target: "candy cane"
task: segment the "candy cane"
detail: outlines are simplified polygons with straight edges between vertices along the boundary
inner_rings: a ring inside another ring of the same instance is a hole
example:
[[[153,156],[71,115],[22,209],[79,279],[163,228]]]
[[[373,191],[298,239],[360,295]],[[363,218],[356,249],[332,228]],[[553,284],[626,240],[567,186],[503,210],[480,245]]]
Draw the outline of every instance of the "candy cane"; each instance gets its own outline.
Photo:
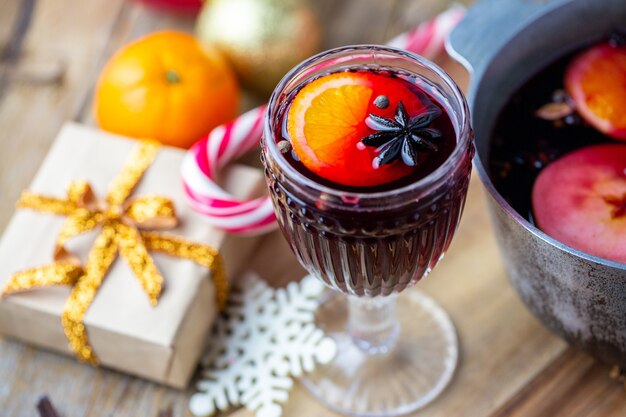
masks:
[[[416,53],[429,59],[435,58],[439,55],[444,52],[445,41],[448,35],[463,17],[465,13],[465,8],[461,5],[455,5],[444,12],[436,16],[430,20],[422,23],[415,28],[398,36],[390,41],[387,45],[404,49]]]
[[[261,106],[246,113],[226,124],[216,128],[198,142],[188,151],[181,168],[183,184],[189,203],[193,209],[204,216],[209,223],[228,232],[238,234],[258,234],[271,230],[277,226],[269,196],[249,200],[241,200],[228,193],[217,184],[216,180],[221,169],[234,159],[259,146],[266,106]],[[434,58],[443,51],[446,37],[464,15],[464,7],[454,6],[445,12],[392,40],[389,45],[405,49],[429,58]]]
[[[275,227],[274,213],[268,196],[248,201],[238,199],[225,191],[215,181],[221,169],[232,160],[258,146],[262,131],[265,106],[261,106],[246,113],[231,122],[216,128],[207,136],[198,141],[187,153],[182,165],[182,176],[184,189],[191,207],[196,211],[204,215],[210,224],[232,233],[243,234],[263,233]]]

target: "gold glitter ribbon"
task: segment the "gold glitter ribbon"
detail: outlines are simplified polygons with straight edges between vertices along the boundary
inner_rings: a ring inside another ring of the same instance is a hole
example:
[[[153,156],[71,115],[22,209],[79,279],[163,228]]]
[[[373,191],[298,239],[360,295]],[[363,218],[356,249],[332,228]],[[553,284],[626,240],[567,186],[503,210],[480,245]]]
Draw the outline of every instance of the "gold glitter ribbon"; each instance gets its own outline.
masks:
[[[218,308],[224,308],[228,294],[228,285],[221,256],[215,248],[188,241],[180,237],[165,235],[156,231],[175,227],[178,223],[173,202],[168,198],[157,196],[129,197],[156,156],[159,146],[156,142],[141,141],[116,177],[111,183],[104,201],[98,200],[88,183],[83,181],[73,181],[68,188],[66,200],[24,192],[17,204],[17,208],[27,208],[51,214],[68,216],[57,237],[54,253],[54,263],[14,274],[2,292],[2,296],[44,287],[60,285],[72,286],[72,290],[63,310],[61,321],[70,346],[78,358],[93,365],[97,365],[98,360],[89,342],[83,319],[111,265],[119,254],[125,259],[147,295],[152,305],[156,305],[162,290],[163,278],[149,253],[154,251],[193,261],[211,270],[215,286]],[[73,237],[91,230],[101,226],[101,231],[90,250],[84,268],[78,257],[65,248],[66,242]]]

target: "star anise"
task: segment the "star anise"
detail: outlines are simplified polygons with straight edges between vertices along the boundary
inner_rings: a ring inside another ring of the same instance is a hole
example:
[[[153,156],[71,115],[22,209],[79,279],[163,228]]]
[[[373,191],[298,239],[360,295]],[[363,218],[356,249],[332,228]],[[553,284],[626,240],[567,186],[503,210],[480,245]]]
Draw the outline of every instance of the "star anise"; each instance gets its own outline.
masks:
[[[389,164],[401,158],[406,165],[412,167],[417,165],[419,152],[424,151],[436,152],[438,148],[431,140],[441,137],[441,131],[429,127],[434,120],[441,115],[441,109],[431,103],[427,103],[424,111],[410,118],[401,100],[396,109],[393,120],[372,114],[366,119],[367,126],[378,131],[360,140],[365,146],[376,147],[379,153],[373,162],[375,166]]]

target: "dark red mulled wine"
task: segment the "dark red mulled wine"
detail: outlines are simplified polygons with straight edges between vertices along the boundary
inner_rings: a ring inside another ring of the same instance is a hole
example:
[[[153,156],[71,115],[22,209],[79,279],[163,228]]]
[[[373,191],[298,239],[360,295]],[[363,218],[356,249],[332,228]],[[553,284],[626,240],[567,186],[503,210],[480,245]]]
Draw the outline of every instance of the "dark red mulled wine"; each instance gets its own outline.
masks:
[[[554,120],[547,120],[536,113],[548,103],[562,103],[569,98],[564,91],[564,75],[569,64],[580,51],[576,51],[566,55],[545,68],[531,78],[516,91],[500,113],[494,128],[491,140],[488,167],[490,176],[497,190],[518,213],[533,223],[533,216],[531,204],[531,191],[537,177],[543,168],[565,154],[588,145],[616,142],[588,124],[578,114],[573,113]]]
[[[295,98],[307,84],[314,82],[314,78],[279,96],[268,121],[271,130],[265,131],[262,157],[273,203],[281,229],[303,266],[330,286],[344,293],[372,296],[385,295],[400,291],[416,282],[430,271],[444,254],[450,243],[461,216],[470,176],[473,147],[464,107],[462,103],[450,104],[453,100],[439,86],[407,73],[386,68],[361,70],[350,67],[340,70],[358,74],[367,71],[400,83],[423,102],[436,106],[438,116],[427,127],[441,133],[435,140],[436,152],[418,152],[417,164],[401,178],[386,183],[367,186],[354,186],[337,183],[317,175],[304,165],[294,151],[282,144],[293,141],[288,132],[288,114]]]
[[[568,246],[594,256],[622,263],[626,262],[626,139],[626,39],[621,35],[614,35],[608,40],[600,41],[564,57],[545,68],[524,84],[504,107],[496,122],[490,148],[488,168],[495,187],[514,209],[546,234]]]
[[[293,150],[283,153],[286,161],[303,175],[320,184],[340,190],[357,193],[371,193],[382,192],[397,189],[416,182],[432,173],[451,155],[456,145],[456,136],[453,124],[446,110],[427,91],[416,86],[408,77],[404,78],[393,72],[387,71],[377,71],[376,74],[391,78],[405,86],[408,90],[413,92],[416,96],[421,95],[422,100],[427,100],[439,109],[442,115],[434,119],[430,127],[441,132],[441,137],[436,139],[437,152],[427,153],[420,153],[417,164],[409,174],[397,180],[372,186],[349,186],[330,181],[321,177],[305,167]],[[290,94],[285,100],[285,107],[277,120],[275,132],[275,141],[279,142],[283,140],[291,141],[286,128],[287,122],[287,115],[291,101],[298,93],[300,88]],[[354,73],[366,73],[371,71],[350,69],[345,72]]]

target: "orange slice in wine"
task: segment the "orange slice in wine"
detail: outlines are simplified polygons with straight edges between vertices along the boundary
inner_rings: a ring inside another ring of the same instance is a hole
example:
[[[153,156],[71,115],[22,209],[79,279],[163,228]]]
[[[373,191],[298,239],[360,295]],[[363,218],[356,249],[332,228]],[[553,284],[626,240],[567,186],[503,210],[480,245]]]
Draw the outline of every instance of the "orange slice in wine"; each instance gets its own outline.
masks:
[[[394,181],[407,175],[413,170],[400,162],[374,168],[373,161],[378,153],[375,148],[362,146],[361,139],[374,132],[365,123],[369,113],[375,113],[383,117],[392,118],[397,104],[402,100],[409,114],[418,112],[424,107],[419,98],[397,79],[385,75],[363,72],[344,72],[330,74],[319,78],[306,85],[295,97],[288,112],[287,129],[294,151],[304,166],[317,175],[330,181],[343,185],[361,187],[378,185]],[[386,109],[375,108],[374,101],[380,94],[388,97],[389,105]]]

